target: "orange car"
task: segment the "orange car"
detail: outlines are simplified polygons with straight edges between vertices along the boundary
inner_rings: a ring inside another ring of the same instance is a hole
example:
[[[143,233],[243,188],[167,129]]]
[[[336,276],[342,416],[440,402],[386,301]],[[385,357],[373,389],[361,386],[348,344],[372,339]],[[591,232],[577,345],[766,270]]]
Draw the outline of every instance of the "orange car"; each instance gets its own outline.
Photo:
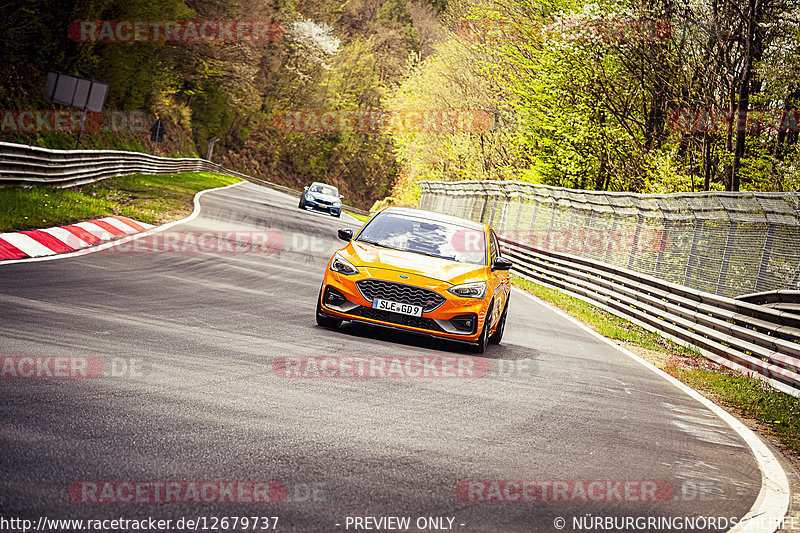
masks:
[[[500,343],[504,331],[510,293],[510,261],[501,257],[497,238],[491,227],[460,218],[416,209],[391,207],[383,210],[369,219],[355,236],[351,229],[339,229],[338,236],[349,243],[334,253],[327,266],[317,303],[316,318],[318,325],[336,329],[343,321],[360,322],[469,343],[477,353],[483,353],[488,343]]]

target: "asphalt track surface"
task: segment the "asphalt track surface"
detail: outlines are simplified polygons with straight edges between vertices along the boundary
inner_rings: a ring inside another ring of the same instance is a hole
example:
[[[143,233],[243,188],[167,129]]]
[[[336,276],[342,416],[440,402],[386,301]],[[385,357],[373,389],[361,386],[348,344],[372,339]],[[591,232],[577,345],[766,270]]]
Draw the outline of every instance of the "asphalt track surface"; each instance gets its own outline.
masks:
[[[336,228],[358,226],[353,220],[300,211],[294,198],[249,183],[204,194],[199,217],[171,229],[201,232],[224,230],[267,232],[283,244],[274,253],[102,252],[51,261],[0,265],[0,356],[86,356],[143,362],[141,375],[91,379],[0,379],[0,513],[5,517],[78,519],[279,516],[279,531],[354,531],[346,517],[410,516],[413,532],[419,517],[450,517],[455,531],[556,531],[555,518],[563,517],[570,532],[573,517],[603,516],[632,517],[741,517],[752,507],[761,487],[761,474],[752,453],[740,436],[706,407],[643,366],[547,308],[515,292],[512,296],[504,342],[486,350],[493,374],[472,379],[289,379],[276,376],[271,363],[281,356],[468,356],[460,345],[359,325],[345,325],[335,332],[315,326],[314,307],[326,261],[337,246]],[[73,483],[92,480],[123,481],[279,480],[288,490],[281,503],[75,503],[67,492]],[[473,480],[653,480],[671,484],[673,496],[658,502],[609,501],[491,502],[462,501],[456,491],[460,481]]]

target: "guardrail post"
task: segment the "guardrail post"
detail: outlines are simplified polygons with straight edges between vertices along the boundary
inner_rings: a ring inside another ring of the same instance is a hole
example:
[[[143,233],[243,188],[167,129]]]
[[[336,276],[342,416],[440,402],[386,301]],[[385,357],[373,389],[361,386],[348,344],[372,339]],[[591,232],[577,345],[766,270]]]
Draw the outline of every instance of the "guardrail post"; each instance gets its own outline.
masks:
[[[595,210],[593,209],[589,209],[588,217],[584,218],[584,223],[582,227],[579,231],[579,236],[581,231],[583,231],[583,238],[581,241],[581,252],[584,252],[588,250],[592,253],[590,244],[591,240],[594,230],[593,225]]]
[[[683,284],[686,285],[689,278],[690,271],[694,268],[697,257],[697,249],[702,231],[703,222],[696,218],[695,221],[692,242],[686,264],[683,280]]]
[[[484,223],[486,211],[489,201],[490,196],[482,180],[479,184],[483,190],[484,202],[482,207],[480,216],[479,221]]]
[[[768,226],[766,238],[762,250],[758,273],[756,279],[755,292],[759,292],[765,290],[765,288],[773,288],[766,285],[766,278],[771,254],[773,247],[776,228],[774,223],[770,222]]]
[[[616,240],[616,233],[618,226],[619,216],[615,209],[614,212],[611,231],[611,233],[603,261],[607,263],[611,263],[612,253],[613,247]]]
[[[518,230],[524,205],[526,200],[526,196],[521,187],[519,182],[515,182],[519,192],[519,207],[517,211],[517,216],[512,230]]]
[[[729,222],[729,228],[727,234],[726,241],[723,253],[722,262],[717,282],[715,288],[715,295],[723,294],[724,290],[724,283],[726,279],[732,250],[732,245],[737,229],[737,222],[733,220]]]
[[[557,207],[557,202],[555,198],[552,198],[553,200],[550,207],[551,211],[550,222],[549,220],[548,228],[545,235],[544,244],[544,249],[550,249],[550,237],[554,230],[554,223]]]
[[[530,227],[531,231],[535,231],[535,227],[538,214],[539,206],[540,206],[540,202],[538,195],[534,197],[534,201],[535,203],[533,213],[531,218]]]
[[[639,210],[637,213],[637,222],[632,243],[628,261],[627,268],[632,270],[634,265],[634,261],[636,256],[636,250],[638,246],[638,242],[643,221],[644,217]]]
[[[672,228],[672,219],[664,219],[663,226],[662,246],[660,248],[657,254],[652,276],[664,278],[660,273],[663,257],[669,245]]]
[[[510,208],[512,191],[509,188],[509,182],[500,182],[500,185],[503,190],[504,194],[504,198],[503,209],[501,214],[501,218],[497,229],[507,229],[507,223],[508,213]]]
[[[798,262],[798,266],[796,271],[790,283],[790,287],[788,288],[795,290],[799,290],[800,288],[800,262]]]

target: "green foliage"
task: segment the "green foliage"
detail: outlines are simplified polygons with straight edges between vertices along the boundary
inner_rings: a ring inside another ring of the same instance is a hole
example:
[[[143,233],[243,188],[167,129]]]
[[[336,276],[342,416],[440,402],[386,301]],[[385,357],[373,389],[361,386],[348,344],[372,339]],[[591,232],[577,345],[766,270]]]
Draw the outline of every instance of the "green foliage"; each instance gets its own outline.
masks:
[[[724,117],[741,92],[747,16],[758,20],[762,49],[750,48],[755,67],[750,83],[750,106],[780,116],[781,106],[790,112],[800,107],[800,88],[796,82],[800,66],[800,32],[788,22],[791,6],[782,0],[769,0],[751,14],[740,0],[696,3],[677,14],[665,5],[629,0],[603,0],[591,3],[580,0],[514,0],[502,4],[465,0],[450,2],[446,18],[453,33],[451,38],[440,42],[436,54],[423,61],[389,99],[411,107],[419,102],[446,102],[450,107],[481,105],[469,92],[490,97],[502,116],[514,117],[499,143],[486,142],[486,136],[439,137],[403,134],[395,136],[402,177],[393,194],[413,190],[404,184],[422,179],[517,179],[573,188],[641,192],[678,192],[731,187],[736,128],[729,135]],[[797,132],[778,137],[775,122],[746,130],[746,147],[737,174],[742,190],[794,190],[797,185]],[[708,130],[697,120],[684,129],[677,119],[682,109],[697,113],[711,109],[719,121]],[[732,23],[709,29],[712,8]]]
[[[11,8],[0,7],[0,53],[12,63],[0,77],[0,109],[46,109],[40,93],[46,71],[53,70],[98,79],[111,85],[105,110],[146,111],[163,119],[167,130],[159,155],[204,156],[210,136],[220,137],[214,152],[214,160],[241,171],[296,186],[318,178],[339,185],[352,203],[366,207],[390,191],[397,172],[391,138],[380,132],[287,133],[273,124],[274,113],[285,110],[379,109],[386,93],[403,75],[408,54],[419,52],[423,42],[409,0],[351,0],[347,2],[258,2],[247,0],[233,4],[213,1],[94,0],[88,3],[30,1]],[[78,43],[67,37],[67,27],[71,20],[197,20],[201,19],[280,20],[287,33],[279,42],[202,43],[198,42]],[[83,148],[116,148],[151,151],[148,132],[87,132],[83,139]],[[64,149],[74,148],[75,133],[6,132],[0,140]]]
[[[732,372],[719,373],[700,369],[689,369],[667,368],[668,372],[694,388],[710,393],[727,405],[734,407],[746,418],[758,420],[776,434],[784,444],[796,452],[800,451],[800,399],[778,391],[762,380]]]
[[[410,24],[412,20],[408,4],[402,0],[386,0],[378,10],[377,15],[377,21],[384,24],[397,23],[404,25]]]
[[[318,0],[222,3],[215,0],[95,0],[83,2],[31,0],[0,7],[0,54],[8,65],[0,75],[0,109],[45,109],[40,93],[46,71],[57,70],[110,83],[106,110],[146,111],[163,119],[168,133],[159,155],[204,156],[211,136],[219,137],[214,160],[235,169],[295,186],[320,178],[338,185],[357,206],[366,207],[389,193],[408,204],[418,197],[418,179],[518,179],[574,188],[643,192],[672,192],[733,187],[733,167],[743,190],[796,190],[800,184],[798,133],[778,134],[772,125],[746,132],[744,156],[734,155],[737,134],[720,121],[708,131],[694,125],[686,130],[676,118],[681,110],[726,109],[736,106],[743,87],[750,87],[750,105],[779,114],[800,108],[800,32],[787,15],[792,7],[784,0],[766,0],[750,15],[743,0],[699,1],[676,12],[670,5],[630,0],[517,0],[491,4],[476,0]],[[66,31],[71,20],[144,20],[180,20],[203,19],[280,20],[287,34],[279,42],[200,43],[78,43]],[[449,132],[403,128],[392,131],[288,132],[273,121],[279,112],[290,110],[335,110],[454,113],[470,117],[473,125]],[[151,151],[148,133],[101,131],[84,135],[83,147]],[[75,134],[18,132],[1,134],[2,140],[56,148],[73,148]],[[648,34],[639,21],[667,21],[673,33]],[[756,22],[759,46],[745,47],[748,16]],[[721,28],[707,28],[713,10],[730,23]],[[754,67],[748,86],[742,81],[747,50]]]

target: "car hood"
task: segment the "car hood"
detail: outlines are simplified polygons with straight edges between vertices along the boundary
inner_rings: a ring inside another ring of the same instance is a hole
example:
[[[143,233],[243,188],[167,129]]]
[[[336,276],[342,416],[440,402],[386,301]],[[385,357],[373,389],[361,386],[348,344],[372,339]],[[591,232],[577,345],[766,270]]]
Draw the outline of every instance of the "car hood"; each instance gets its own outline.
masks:
[[[435,280],[452,284],[456,284],[468,282],[474,279],[485,279],[484,271],[486,267],[473,264],[461,263],[447,259],[426,256],[421,254],[382,248],[353,241],[342,250],[346,258],[357,267],[366,267],[372,275],[378,275],[377,270],[381,269],[422,276]]]

